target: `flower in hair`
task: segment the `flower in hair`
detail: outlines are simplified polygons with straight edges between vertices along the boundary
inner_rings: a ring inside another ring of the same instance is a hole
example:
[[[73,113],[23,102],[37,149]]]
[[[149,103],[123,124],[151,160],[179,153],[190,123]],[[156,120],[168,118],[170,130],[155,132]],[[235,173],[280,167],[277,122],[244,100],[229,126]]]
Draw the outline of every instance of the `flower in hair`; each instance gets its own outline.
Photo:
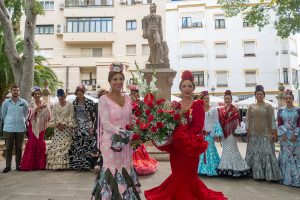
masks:
[[[110,71],[115,72],[123,72],[124,67],[123,66],[121,63],[112,63],[110,66]]]
[[[225,95],[232,95],[232,92],[230,90],[226,90],[224,94]]]
[[[189,80],[193,82],[194,80],[194,76],[193,75],[190,71],[186,70],[182,73],[181,79],[184,81],[185,80]]]
[[[31,88],[31,91],[34,92],[40,90],[41,90],[41,88],[37,86],[35,86]]]

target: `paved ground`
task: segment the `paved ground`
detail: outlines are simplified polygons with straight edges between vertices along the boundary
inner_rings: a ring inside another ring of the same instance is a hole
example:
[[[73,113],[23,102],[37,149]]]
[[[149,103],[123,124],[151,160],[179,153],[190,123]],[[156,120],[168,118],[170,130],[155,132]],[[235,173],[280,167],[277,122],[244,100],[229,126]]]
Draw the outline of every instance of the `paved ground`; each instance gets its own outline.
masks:
[[[63,171],[57,172],[47,171],[23,172],[13,171],[7,174],[0,174],[0,200],[75,200],[89,200],[94,180],[96,175],[92,173],[88,172]],[[237,179],[233,178],[211,177],[200,177],[207,185],[209,187],[215,190],[222,191],[231,200],[300,200],[300,189],[289,187],[274,183],[270,183],[263,181],[256,181],[250,178],[243,178]],[[169,162],[160,162],[159,168],[158,172],[153,175],[149,176],[140,177],[143,190],[151,188],[160,184],[170,173]],[[239,144],[242,154],[245,154],[245,144]],[[4,166],[4,161],[0,161],[0,170],[2,170]]]

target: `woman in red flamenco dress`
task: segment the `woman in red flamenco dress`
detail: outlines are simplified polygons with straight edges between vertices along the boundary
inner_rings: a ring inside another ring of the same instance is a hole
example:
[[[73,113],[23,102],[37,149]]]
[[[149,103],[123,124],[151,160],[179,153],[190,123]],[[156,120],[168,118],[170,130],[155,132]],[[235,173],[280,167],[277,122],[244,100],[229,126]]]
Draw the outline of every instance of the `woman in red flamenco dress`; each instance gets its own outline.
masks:
[[[176,128],[167,145],[158,148],[161,150],[166,151],[170,154],[170,161],[172,173],[160,186],[145,191],[145,196],[147,200],[228,200],[221,192],[216,192],[208,188],[199,178],[197,172],[199,160],[199,155],[205,151],[208,145],[201,134],[203,127],[205,114],[202,100],[194,101],[193,98],[193,92],[195,88],[193,80],[193,76],[190,71],[185,71],[182,75],[180,85],[180,89],[182,96],[182,101],[180,102],[182,111],[189,122],[185,125],[181,124]]]
[[[44,170],[46,166],[46,144],[44,139],[45,131],[46,133],[47,124],[50,119],[50,110],[46,102],[41,99],[42,95],[40,87],[34,87],[32,94],[33,99],[30,105],[28,121],[29,122],[28,129],[28,140],[26,144],[24,154],[21,161],[20,168],[18,168],[22,171],[40,170]]]
[[[133,156],[133,165],[138,175],[147,175],[155,173],[157,170],[157,166],[158,164],[156,160],[150,157],[146,149],[146,145],[142,144],[134,151]],[[132,102],[133,103],[142,103],[139,99],[139,90],[137,86],[133,85],[131,86],[130,87],[130,94]]]

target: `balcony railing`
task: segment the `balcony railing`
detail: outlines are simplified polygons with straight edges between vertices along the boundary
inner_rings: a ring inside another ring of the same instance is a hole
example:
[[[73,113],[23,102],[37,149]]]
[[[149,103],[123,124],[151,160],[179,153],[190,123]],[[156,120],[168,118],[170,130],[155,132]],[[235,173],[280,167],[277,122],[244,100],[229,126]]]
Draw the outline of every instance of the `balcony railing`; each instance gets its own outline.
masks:
[[[114,3],[114,1],[112,0],[65,0],[65,7],[113,7]]]

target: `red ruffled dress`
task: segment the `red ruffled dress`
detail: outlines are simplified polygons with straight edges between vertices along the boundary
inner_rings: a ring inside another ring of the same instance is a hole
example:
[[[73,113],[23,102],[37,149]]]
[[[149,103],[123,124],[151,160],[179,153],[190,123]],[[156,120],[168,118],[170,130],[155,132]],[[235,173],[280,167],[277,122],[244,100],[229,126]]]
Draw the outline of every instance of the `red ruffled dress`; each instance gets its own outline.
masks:
[[[185,113],[187,118],[191,112],[192,116],[192,121],[187,125],[180,125],[175,131],[173,135],[173,139],[170,145],[159,147],[159,149],[170,153],[170,159],[172,174],[159,186],[149,190],[145,191],[145,196],[147,200],[226,200],[227,198],[220,192],[216,192],[208,188],[199,178],[197,172],[199,160],[199,155],[205,151],[208,145],[204,140],[203,136],[200,134],[203,128],[205,114],[202,99],[194,102],[190,109]]]
[[[144,144],[143,144],[137,148],[133,154],[133,165],[138,175],[148,175],[156,172],[157,170],[157,166],[158,164],[156,160],[150,157],[148,153]]]
[[[29,117],[28,136],[28,140],[26,144],[25,149],[20,165],[20,170],[22,171],[41,170],[45,170],[46,164],[46,144],[44,138],[47,126],[47,122],[49,121],[50,117],[50,110],[46,103],[47,102],[43,102],[46,106],[41,110],[38,112],[33,111],[36,107],[35,102],[31,102],[30,106]]]

